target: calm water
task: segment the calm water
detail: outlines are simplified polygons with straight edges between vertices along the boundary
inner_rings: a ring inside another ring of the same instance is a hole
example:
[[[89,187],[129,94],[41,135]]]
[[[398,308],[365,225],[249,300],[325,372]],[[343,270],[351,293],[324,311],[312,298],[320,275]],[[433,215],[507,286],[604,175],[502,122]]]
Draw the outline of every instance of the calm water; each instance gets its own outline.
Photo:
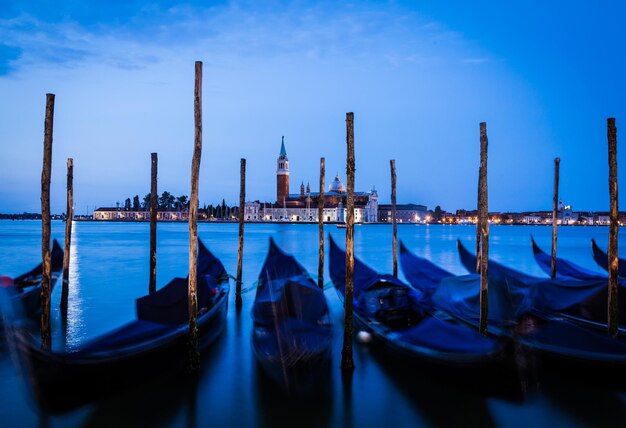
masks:
[[[545,376],[522,400],[474,394],[420,376],[419,369],[408,377],[373,347],[355,343],[355,370],[351,381],[342,379],[339,365],[343,314],[334,290],[326,290],[335,324],[335,333],[330,390],[319,403],[290,403],[260,377],[252,356],[250,307],[254,292],[244,295],[244,307],[239,315],[235,312],[233,292],[226,331],[202,360],[203,368],[198,382],[192,386],[182,381],[162,382],[142,386],[60,416],[42,416],[34,406],[22,375],[16,372],[9,352],[0,353],[0,426],[252,426],[535,426],[624,426],[626,419],[626,395],[577,383],[575,379]],[[119,224],[74,223],[67,346],[73,349],[88,339],[134,319],[134,299],[147,293],[149,224]],[[292,253],[312,274],[317,272],[317,225],[246,224],[244,263],[244,287],[252,285],[257,277],[266,253],[269,235],[286,251]],[[399,225],[398,234],[409,248],[455,273],[465,273],[459,263],[454,241],[459,237],[473,249],[475,232],[474,227]],[[40,221],[0,221],[0,275],[15,276],[33,267],[40,258]],[[529,235],[533,234],[540,245],[549,250],[551,228],[540,226],[502,226],[491,228],[490,249],[492,258],[533,274],[542,275],[532,258]],[[174,276],[185,276],[187,268],[188,234],[186,224],[158,224],[158,285],[162,286]],[[390,225],[356,226],[355,237],[355,254],[378,271],[391,271]],[[609,229],[597,227],[564,227],[559,230],[559,255],[600,273],[591,258],[590,240],[592,236],[605,247]],[[199,236],[222,261],[229,272],[235,274],[237,260],[237,224],[199,224]],[[54,347],[59,349],[62,345],[58,307],[61,289],[59,283],[53,294]],[[63,243],[64,223],[52,222],[52,236]],[[346,232],[332,225],[326,228],[343,246]],[[626,248],[626,235],[620,234],[620,248]]]

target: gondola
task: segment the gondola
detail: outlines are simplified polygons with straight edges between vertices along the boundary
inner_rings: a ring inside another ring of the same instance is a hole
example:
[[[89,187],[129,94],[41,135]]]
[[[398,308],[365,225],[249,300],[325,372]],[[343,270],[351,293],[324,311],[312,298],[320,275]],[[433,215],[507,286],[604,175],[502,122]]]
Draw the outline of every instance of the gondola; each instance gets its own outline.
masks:
[[[505,281],[510,291],[527,295],[526,303],[529,310],[546,314],[564,317],[589,327],[607,331],[607,303],[608,297],[607,278],[598,276],[585,279],[565,278],[557,275],[557,279],[550,279],[534,277],[507,267],[497,262],[489,260],[489,277],[501,281]],[[469,271],[474,269],[477,259],[463,245],[460,241],[456,241],[462,265]],[[619,323],[622,333],[626,324],[626,302],[623,298],[618,304],[620,316]],[[619,282],[619,290],[626,294],[626,288],[623,282]],[[567,269],[574,265],[569,263]]]
[[[254,322],[252,339],[253,349],[256,359],[266,374],[290,396],[299,397],[312,397],[324,388],[328,375],[332,333],[329,311],[323,291],[313,281],[304,267],[300,265],[294,257],[283,252],[270,237],[269,250],[258,279],[258,285],[252,309],[252,317]]]
[[[594,239],[592,239],[592,248],[594,261],[603,269],[608,272],[608,257],[607,253],[602,250],[596,243]],[[618,261],[618,276],[626,279],[626,260],[619,258]]]
[[[613,380],[623,381],[626,375],[626,342],[625,338],[612,339],[604,332],[600,332],[547,312],[533,308],[534,292],[542,287],[526,283],[511,285],[510,279],[502,280],[506,275],[503,266],[489,260],[489,330],[491,335],[511,337],[529,349],[545,357],[547,361],[568,370],[589,370],[591,374],[608,373],[615,368]],[[432,296],[432,305],[471,325],[477,326],[479,319],[479,301],[480,279],[479,275],[473,274],[461,276],[451,274],[441,279]],[[400,261],[404,274],[412,285],[418,286],[421,281],[434,282],[437,278],[427,278],[433,267],[433,263],[411,253],[401,242]],[[464,259],[467,269],[475,269],[475,260]]]
[[[377,273],[355,257],[354,262],[354,298],[353,315],[358,328],[367,331],[384,350],[387,356],[409,364],[412,368],[406,375],[417,377],[415,369],[419,368],[422,375],[443,377],[457,384],[474,389],[479,387],[510,388],[514,377],[510,367],[507,363],[507,339],[485,337],[476,330],[448,316],[442,317],[433,316],[427,295],[409,286],[391,275]],[[331,279],[341,299],[344,297],[346,260],[345,252],[338,247],[330,235],[329,267]]]
[[[28,272],[12,279],[8,277],[0,277],[0,284],[9,300],[15,306],[10,309],[17,315],[23,315],[30,318],[36,317],[41,312],[41,298],[42,264],[40,264]],[[51,289],[53,289],[62,272],[63,266],[63,251],[58,242],[54,239],[51,254]]]
[[[556,278],[587,280],[592,279],[590,280],[606,277],[603,275],[561,258],[556,258]],[[533,237],[531,237],[534,258],[542,270],[549,276],[551,275],[551,256],[544,252],[536,243]]]
[[[63,412],[126,387],[134,386],[157,376],[167,376],[181,371],[186,363],[188,347],[188,311],[187,292],[188,280],[184,278],[175,278],[158,291],[140,298],[136,302],[137,319],[115,330],[89,341],[72,352],[43,351],[29,332],[14,327],[11,332],[14,344],[20,358],[21,366],[30,383],[41,408],[52,413]],[[197,288],[198,308],[197,329],[200,349],[204,349],[219,336],[225,325],[229,288],[228,277],[222,263],[199,241],[199,249],[197,269],[198,277]]]

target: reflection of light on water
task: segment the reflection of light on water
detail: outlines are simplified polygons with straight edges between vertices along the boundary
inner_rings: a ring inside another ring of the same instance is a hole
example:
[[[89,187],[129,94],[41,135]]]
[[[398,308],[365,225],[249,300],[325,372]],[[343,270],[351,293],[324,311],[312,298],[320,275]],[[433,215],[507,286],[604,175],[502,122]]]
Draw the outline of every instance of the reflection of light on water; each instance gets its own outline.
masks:
[[[69,350],[76,348],[81,342],[84,335],[84,324],[82,307],[82,301],[80,293],[80,272],[78,252],[78,245],[76,229],[76,222],[73,222],[71,244],[69,274],[68,316],[67,321],[67,332],[66,345]]]

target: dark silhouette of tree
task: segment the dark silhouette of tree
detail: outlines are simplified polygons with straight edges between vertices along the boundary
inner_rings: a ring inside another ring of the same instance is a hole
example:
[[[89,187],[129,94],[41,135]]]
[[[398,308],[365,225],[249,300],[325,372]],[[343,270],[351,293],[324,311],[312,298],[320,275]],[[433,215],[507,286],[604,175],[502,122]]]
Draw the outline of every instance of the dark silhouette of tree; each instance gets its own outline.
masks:
[[[150,206],[151,195],[149,192],[148,194],[144,196],[142,204],[143,208],[147,209],[151,207]]]
[[[131,207],[131,200],[132,199],[128,198],[125,200],[124,207],[126,209],[130,209]]]
[[[135,195],[133,199],[133,209],[137,210],[138,209],[140,208],[140,203],[139,196],[137,195]]]
[[[188,196],[184,195],[180,195],[182,196],[177,197],[175,201],[174,206],[177,210],[183,209],[187,206],[188,202]]]
[[[173,206],[175,201],[175,197],[170,193],[168,191],[164,191],[160,197],[159,198],[159,206],[160,208],[171,209]]]
[[[436,221],[440,221],[442,216],[442,211],[439,205],[438,204],[435,208],[433,215],[433,219]]]

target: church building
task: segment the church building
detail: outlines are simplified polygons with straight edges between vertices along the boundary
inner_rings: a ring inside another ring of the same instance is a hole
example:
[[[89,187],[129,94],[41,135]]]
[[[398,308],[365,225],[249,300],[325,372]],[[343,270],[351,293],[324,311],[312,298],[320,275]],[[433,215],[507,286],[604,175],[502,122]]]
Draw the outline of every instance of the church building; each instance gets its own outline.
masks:
[[[246,202],[244,217],[246,221],[267,221],[318,222],[319,192],[312,192],[309,183],[305,186],[303,181],[300,185],[299,193],[290,194],[290,176],[289,163],[283,136],[279,155],[277,159],[276,181],[277,185],[276,192],[277,199],[274,203]],[[324,205],[323,214],[325,222],[345,222],[347,190],[337,174],[323,195]],[[370,192],[354,192],[355,210],[355,222],[359,223],[366,222],[378,222],[378,196],[374,187]]]

